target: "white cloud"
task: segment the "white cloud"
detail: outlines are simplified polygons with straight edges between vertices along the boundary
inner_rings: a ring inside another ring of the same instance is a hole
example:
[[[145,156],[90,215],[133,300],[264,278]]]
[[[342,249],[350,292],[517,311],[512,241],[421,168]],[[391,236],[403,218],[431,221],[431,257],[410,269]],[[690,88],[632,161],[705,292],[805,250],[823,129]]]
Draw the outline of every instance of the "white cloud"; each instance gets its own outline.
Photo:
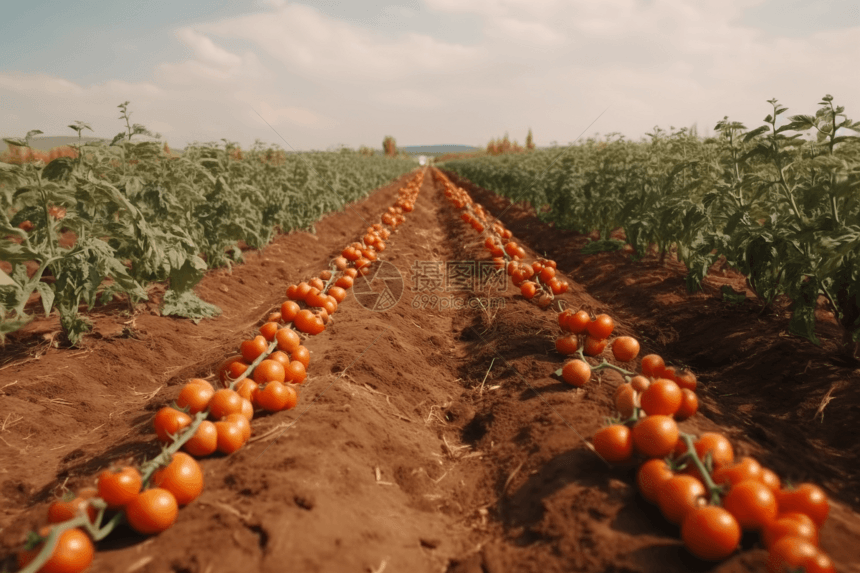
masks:
[[[344,80],[366,83],[374,81],[403,81],[425,73],[467,68],[480,62],[483,56],[480,50],[465,46],[441,42],[428,35],[409,33],[390,39],[345,22],[334,20],[309,7],[298,4],[290,4],[273,13],[252,14],[197,26],[202,31],[222,37],[252,41],[265,53],[286,65],[289,70],[310,79],[325,81]]]
[[[195,56],[201,63],[224,69],[238,68],[242,63],[242,58],[233,54],[228,51],[217,46],[207,37],[189,28],[185,27],[177,30],[176,35],[182,42],[193,50]]]
[[[281,143],[254,110],[298,149],[325,148],[336,142],[377,145],[386,132],[396,136],[401,145],[441,142],[480,143],[505,132],[521,142],[530,126],[539,145],[571,141],[608,105],[610,110],[582,137],[619,130],[633,140],[655,127],[684,126],[697,121],[702,132],[726,115],[755,128],[770,110],[766,100],[775,97],[793,113],[814,113],[821,96],[830,92],[852,115],[860,106],[860,85],[850,72],[860,60],[860,30],[856,27],[778,39],[758,29],[738,24],[746,10],[765,0],[452,0],[424,0],[420,12],[402,7],[386,7],[372,24],[357,24],[331,17],[303,4],[273,0],[256,0],[257,12],[182,27],[174,35],[186,53],[145,71],[140,82],[103,81],[90,86],[40,74],[0,73],[0,98],[20,117],[7,120],[15,133],[34,127],[33,119],[52,118],[61,134],[70,120],[94,118],[108,135],[117,132],[116,103],[131,99],[136,121],[172,137],[216,141],[223,137],[248,144],[257,138]],[[476,21],[479,27],[458,40],[440,41],[436,32],[420,27],[426,13],[431,21]]]

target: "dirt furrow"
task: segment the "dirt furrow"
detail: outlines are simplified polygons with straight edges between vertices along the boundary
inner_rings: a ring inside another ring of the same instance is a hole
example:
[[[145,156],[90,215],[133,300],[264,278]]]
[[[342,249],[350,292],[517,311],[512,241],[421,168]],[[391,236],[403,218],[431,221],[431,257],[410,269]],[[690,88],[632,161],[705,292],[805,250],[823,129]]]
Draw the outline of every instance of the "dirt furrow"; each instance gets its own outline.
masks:
[[[378,572],[401,571],[469,573],[584,571],[605,572],[762,571],[765,552],[745,538],[745,551],[718,565],[698,563],[682,548],[677,531],[635,493],[632,466],[609,468],[583,444],[613,411],[611,396],[621,377],[608,373],[576,391],[551,375],[563,362],[553,347],[558,330],[555,313],[528,303],[507,280],[500,289],[468,283],[479,271],[475,261],[488,261],[481,237],[459,219],[428,171],[413,211],[387,243],[377,275],[360,278],[323,333],[304,342],[311,352],[309,376],[295,410],[257,416],[251,442],[235,454],[202,460],[206,483],[202,497],[181,511],[174,527],[149,539],[122,528],[99,545],[92,572],[201,572],[239,571]],[[0,372],[20,381],[1,391],[0,405],[23,418],[0,431],[3,492],[11,502],[0,517],[4,554],[12,552],[27,530],[42,523],[49,499],[62,483],[73,489],[88,484],[97,470],[122,456],[153,454],[152,413],[172,400],[187,377],[209,375],[214,365],[254,334],[264,316],[281,302],[286,285],[315,275],[348,243],[370,224],[392,203],[398,185],[390,185],[343,213],[326,218],[317,227],[318,235],[293,233],[258,253],[249,253],[247,265],[208,275],[200,289],[202,297],[225,307],[225,315],[200,325],[142,313],[116,333],[124,318],[108,313],[99,323],[106,335],[89,339],[84,353],[56,349]],[[610,314],[617,322],[616,333],[640,337],[644,353],[666,351],[653,335],[646,336],[635,306],[606,304],[591,295],[553,244],[523,226],[510,225],[520,243],[555,257],[574,288],[562,297],[570,306]],[[846,507],[835,503],[821,542],[842,571],[851,571],[851,551],[860,541],[860,520]],[[705,414],[685,423],[688,431],[722,430],[737,444],[736,453],[759,456],[762,448],[739,427],[712,413],[725,405],[717,395],[705,393]],[[381,296],[387,286],[396,301]]]

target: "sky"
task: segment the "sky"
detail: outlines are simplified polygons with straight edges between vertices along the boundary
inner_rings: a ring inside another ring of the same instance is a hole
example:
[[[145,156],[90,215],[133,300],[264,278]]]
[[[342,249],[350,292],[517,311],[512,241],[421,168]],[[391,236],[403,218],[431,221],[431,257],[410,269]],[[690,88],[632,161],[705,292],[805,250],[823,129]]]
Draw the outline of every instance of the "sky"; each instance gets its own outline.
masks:
[[[0,31],[0,136],[22,137],[33,128],[50,135],[75,135],[67,126],[77,120],[89,123],[98,137],[111,138],[124,128],[117,105],[129,100],[132,120],[158,133],[173,147],[226,140],[248,147],[257,140],[289,150],[333,149],[339,146],[380,148],[385,135],[393,136],[399,146],[443,144],[482,145],[505,134],[522,143],[531,128],[537,146],[560,145],[616,132],[637,141],[656,126],[665,130],[696,125],[700,135],[712,134],[715,123],[726,116],[753,129],[773,110],[767,101],[775,97],[792,114],[814,114],[822,97],[829,93],[854,121],[860,117],[860,2],[856,0],[307,0],[137,0],[32,0],[4,6]]]

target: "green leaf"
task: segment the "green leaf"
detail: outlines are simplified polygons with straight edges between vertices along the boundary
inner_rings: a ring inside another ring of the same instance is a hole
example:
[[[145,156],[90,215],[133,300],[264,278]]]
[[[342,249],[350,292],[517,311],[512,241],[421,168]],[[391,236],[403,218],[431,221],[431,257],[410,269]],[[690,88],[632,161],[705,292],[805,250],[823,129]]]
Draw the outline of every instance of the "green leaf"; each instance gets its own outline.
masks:
[[[721,288],[722,300],[729,303],[733,305],[740,304],[746,301],[746,294],[742,292],[743,293],[738,293],[734,291],[732,287],[728,285],[723,285]]]
[[[800,336],[809,340],[820,347],[821,344],[814,332],[815,324],[815,313],[819,291],[819,281],[814,277],[809,277],[807,281],[801,284],[799,296],[795,296],[792,307],[792,316],[789,322],[789,331],[794,334]]]
[[[58,181],[66,178],[73,170],[75,164],[75,160],[68,157],[59,157],[50,162],[42,169],[42,176],[50,181]]]
[[[744,136],[743,141],[744,143],[748,142],[758,136],[769,131],[770,126],[761,126],[749,132]],[[768,118],[764,121],[770,121]],[[770,118],[770,116],[767,117]]]
[[[92,327],[92,322],[78,314],[76,304],[65,304],[58,307],[61,326],[70,344],[73,346],[77,345],[85,333],[89,331]]]
[[[4,318],[0,319],[0,342],[5,342],[5,336],[22,328],[32,320],[29,316],[25,319],[15,319],[13,320]]]
[[[55,293],[51,286],[46,283],[40,281],[36,281],[35,288],[38,292],[40,294],[42,306],[46,316],[49,316],[54,303]]]
[[[173,315],[193,319],[195,323],[204,318],[208,318],[219,315],[222,312],[220,308],[199,298],[193,291],[189,290],[179,292],[171,289],[165,292],[164,299],[161,310],[163,315]]]
[[[3,138],[3,141],[9,145],[19,147],[28,147],[28,142],[21,138]]]
[[[602,252],[610,252],[617,251],[623,248],[625,243],[622,240],[614,239],[604,239],[590,242],[581,249],[581,253],[586,254],[594,254]]]

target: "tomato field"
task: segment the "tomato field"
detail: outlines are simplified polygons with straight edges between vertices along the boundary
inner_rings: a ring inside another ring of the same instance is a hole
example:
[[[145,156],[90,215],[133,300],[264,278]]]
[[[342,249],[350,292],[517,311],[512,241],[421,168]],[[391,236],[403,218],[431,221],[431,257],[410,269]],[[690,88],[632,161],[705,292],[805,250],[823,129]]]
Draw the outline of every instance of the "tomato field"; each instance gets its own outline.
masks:
[[[310,158],[319,187],[310,189],[303,157],[285,157],[289,169],[269,172],[265,153],[212,146],[185,153],[175,174],[159,148],[146,151],[147,171],[98,149],[87,159],[112,169],[104,184],[74,156],[4,169],[4,246],[28,272],[11,273],[30,291],[6,291],[7,334],[0,366],[0,558],[7,571],[182,572],[256,571],[601,572],[719,572],[860,571],[860,444],[852,430],[860,413],[860,368],[845,346],[847,325],[822,303],[800,327],[784,299],[726,298],[722,287],[747,293],[747,276],[710,258],[692,293],[685,264],[642,247],[659,242],[640,234],[630,249],[594,249],[594,228],[625,243],[616,214],[567,226],[548,220],[533,197],[514,196],[487,174],[504,156],[418,169],[392,160],[325,154]],[[114,263],[88,270],[56,311],[42,297],[61,296],[62,277],[41,282],[32,265],[101,242]],[[209,201],[227,197],[211,233],[191,223],[205,219],[207,200],[167,209],[173,186],[212,186]],[[164,310],[174,282],[221,313],[190,320]],[[143,271],[133,263],[163,243],[184,238],[184,255]],[[283,203],[293,192],[306,211],[296,222]],[[170,270],[194,265],[193,280],[175,279]],[[65,228],[51,208],[74,212]],[[75,233],[70,245],[58,247],[63,232]],[[339,193],[320,193],[335,180]],[[127,154],[146,150],[126,143]]]

